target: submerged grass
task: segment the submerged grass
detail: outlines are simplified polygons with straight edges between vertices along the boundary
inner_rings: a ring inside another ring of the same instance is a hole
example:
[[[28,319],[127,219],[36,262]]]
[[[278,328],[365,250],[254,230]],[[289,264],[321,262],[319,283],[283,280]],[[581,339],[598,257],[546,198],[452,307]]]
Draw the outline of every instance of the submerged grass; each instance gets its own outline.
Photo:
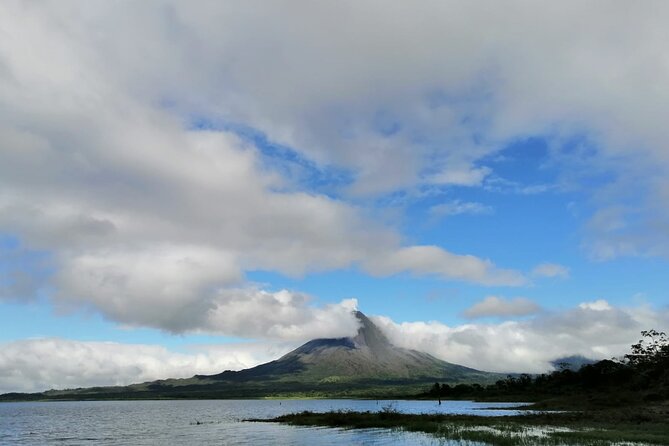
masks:
[[[659,411],[642,411],[636,410],[632,413],[624,410],[561,413],[542,412],[510,417],[489,417],[465,415],[427,414],[403,414],[390,409],[379,412],[362,412],[340,411],[317,413],[308,411],[280,416],[269,421],[305,426],[324,426],[344,428],[383,428],[425,432],[453,440],[481,442],[501,446],[550,445],[587,445],[596,446],[630,444],[669,444],[669,425],[666,413]]]

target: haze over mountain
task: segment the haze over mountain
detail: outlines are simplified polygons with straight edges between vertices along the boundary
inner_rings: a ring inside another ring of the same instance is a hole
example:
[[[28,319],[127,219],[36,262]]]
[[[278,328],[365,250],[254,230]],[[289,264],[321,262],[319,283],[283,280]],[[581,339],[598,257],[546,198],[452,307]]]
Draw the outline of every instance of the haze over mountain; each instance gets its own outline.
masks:
[[[66,390],[55,390],[34,394],[4,394],[1,399],[103,399],[126,398],[200,398],[253,397],[305,393],[315,396],[327,395],[404,394],[424,390],[425,386],[436,381],[453,384],[466,382],[488,383],[498,379],[500,375],[481,371],[447,362],[423,352],[394,346],[377,326],[359,310],[354,313],[361,324],[355,337],[315,339],[306,343],[276,360],[240,371],[227,371],[214,375],[197,375],[188,379],[169,379],[126,386],[89,388]]]

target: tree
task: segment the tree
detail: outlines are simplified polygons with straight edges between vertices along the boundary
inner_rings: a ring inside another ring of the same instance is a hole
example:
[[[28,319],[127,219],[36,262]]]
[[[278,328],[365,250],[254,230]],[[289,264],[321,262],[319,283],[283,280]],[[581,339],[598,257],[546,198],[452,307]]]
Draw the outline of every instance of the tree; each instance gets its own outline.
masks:
[[[630,354],[624,355],[630,365],[637,367],[654,367],[669,363],[669,340],[665,332],[660,332],[653,329],[641,332],[643,338],[637,343],[632,345]]]

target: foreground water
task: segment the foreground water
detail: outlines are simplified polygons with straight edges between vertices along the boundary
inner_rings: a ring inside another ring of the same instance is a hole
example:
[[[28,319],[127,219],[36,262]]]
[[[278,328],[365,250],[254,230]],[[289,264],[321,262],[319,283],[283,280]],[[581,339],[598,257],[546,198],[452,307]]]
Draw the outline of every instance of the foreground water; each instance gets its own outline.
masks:
[[[447,413],[489,415],[514,415],[519,411],[500,409],[519,406],[515,403],[479,403],[468,401],[445,401],[440,405],[433,401],[317,400],[171,400],[167,401],[108,401],[0,403],[0,444],[25,445],[90,445],[94,444],[117,445],[244,445],[248,444],[305,445],[393,445],[398,444],[433,445],[459,445],[464,443],[441,440],[425,434],[376,429],[358,430],[295,427],[271,423],[243,422],[249,418],[271,418],[283,414],[306,410],[317,411],[341,410],[378,411],[388,407],[405,413]]]

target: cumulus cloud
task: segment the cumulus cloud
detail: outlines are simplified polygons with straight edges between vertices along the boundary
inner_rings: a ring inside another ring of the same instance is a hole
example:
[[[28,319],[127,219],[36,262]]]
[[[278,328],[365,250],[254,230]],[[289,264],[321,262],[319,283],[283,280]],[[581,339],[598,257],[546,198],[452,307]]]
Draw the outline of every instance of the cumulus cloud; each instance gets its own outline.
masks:
[[[645,253],[666,255],[669,182],[668,130],[663,118],[669,111],[665,49],[669,31],[664,23],[667,5],[659,3],[632,10],[623,4],[486,5],[432,1],[390,6],[383,2],[340,2],[296,7],[294,3],[227,2],[128,4],[96,1],[79,4],[59,2],[29,3],[9,0],[0,6],[0,230],[19,236],[28,248],[52,252],[54,297],[63,305],[85,302],[117,321],[186,330],[214,310],[218,290],[244,288],[244,271],[263,269],[296,276],[357,265],[377,276],[405,272],[491,284],[522,284],[522,274],[495,266],[490,260],[451,252],[437,246],[405,246],[399,233],[375,222],[345,198],[376,195],[421,185],[486,186],[493,173],[484,162],[510,142],[531,135],[549,135],[553,161],[569,172],[616,172],[615,181],[592,201],[597,210],[618,209],[625,190],[646,190],[646,200],[617,210],[622,225],[604,228],[595,212],[589,248],[602,258]],[[333,166],[349,174],[352,182],[333,197],[306,190],[269,164],[260,150],[230,131],[203,130],[193,123],[202,116],[226,129],[240,123],[289,148],[319,169]],[[168,312],[164,320],[129,308],[160,299]],[[574,136],[586,135],[590,150],[565,150]],[[536,185],[520,193],[537,193],[548,186]],[[16,278],[22,290],[34,288]]]
[[[579,304],[579,308],[586,310],[599,311],[607,311],[613,309],[610,305],[606,300],[602,299],[598,299],[598,300],[590,302],[584,302]]]
[[[561,278],[568,278],[570,273],[569,268],[559,264],[551,263],[543,263],[536,266],[532,271],[532,275],[539,277],[546,277],[550,278],[554,277]]]
[[[212,3],[184,9],[179,3],[128,8],[100,2],[87,3],[83,8],[57,3],[34,5],[10,1],[1,5],[0,28],[6,38],[0,39],[0,231],[17,236],[27,249],[49,252],[50,274],[27,279],[12,272],[12,289],[3,290],[0,297],[34,294],[33,290],[48,286],[56,305],[67,309],[84,306],[101,312],[109,319],[131,325],[144,325],[176,332],[202,329],[231,333],[240,331],[221,309],[230,312],[229,300],[255,302],[259,313],[275,293],[250,290],[243,273],[250,270],[270,270],[293,276],[360,265],[381,275],[405,272],[490,284],[518,284],[520,273],[499,269],[489,260],[452,253],[441,247],[405,246],[399,233],[371,219],[363,210],[339,198],[307,190],[269,162],[260,149],[231,131],[197,127],[190,117],[207,115],[214,122],[241,122],[291,146],[310,162],[353,169],[358,180],[349,188],[363,194],[392,189],[391,178],[412,186],[420,163],[406,137],[378,138],[366,128],[350,128],[351,146],[338,138],[342,116],[324,113],[325,102],[312,103],[313,85],[307,81],[300,95],[281,84],[293,76],[279,70],[267,78],[274,52],[257,46],[265,38],[246,40],[246,25],[260,21],[273,28],[278,22],[254,9],[234,5],[215,11]],[[283,327],[268,322],[266,333],[298,333],[289,317]],[[325,78],[319,80],[319,101],[334,99],[321,87],[337,88]],[[302,50],[289,50],[285,66],[293,70]],[[305,128],[291,127],[304,113],[314,117]],[[466,169],[470,155],[455,154],[450,158]],[[266,54],[268,64],[258,71],[256,55]],[[290,112],[292,98],[302,97],[305,103]],[[380,126],[391,125],[379,114]],[[324,135],[331,133],[333,139],[325,144]],[[378,259],[393,258],[389,266]]]
[[[465,202],[456,199],[449,202],[441,203],[433,206],[429,209],[429,213],[434,216],[450,216],[464,214],[489,214],[493,212],[493,207],[477,202]]]
[[[525,277],[517,271],[496,268],[492,262],[468,255],[456,255],[434,246],[413,246],[398,250],[370,260],[364,264],[365,269],[373,275],[390,275],[408,271],[415,274],[424,275],[446,276],[486,284],[496,284],[516,286],[526,283]]]
[[[464,315],[468,318],[474,319],[488,317],[504,317],[527,316],[538,312],[541,310],[540,306],[533,301],[523,297],[518,297],[511,299],[495,296],[487,296],[486,298],[465,310]]]
[[[157,345],[124,344],[109,342],[90,342],[53,338],[12,341],[0,344],[0,393],[13,392],[34,392],[47,390],[96,386],[124,385],[168,378],[186,378],[198,374],[213,374],[228,370],[237,370],[250,367],[276,358],[289,351],[292,345],[276,343],[245,343],[214,346],[192,346],[185,352],[175,352]]]
[[[241,336],[304,341],[319,337],[341,337],[355,335],[360,324],[352,312],[357,309],[357,300],[353,299],[344,300],[337,304],[330,304],[320,308],[309,305],[309,296],[284,290],[274,293],[253,289],[224,290],[212,301],[213,307],[208,314],[204,326],[217,331],[223,331]]]
[[[98,277],[94,276],[76,281],[75,288],[65,288],[71,292],[92,283],[91,288],[86,288],[80,293],[60,297],[55,304],[63,311],[83,306],[100,311],[108,318],[131,327],[152,327],[175,333],[189,332],[233,335],[241,337],[301,341],[319,337],[340,337],[354,335],[359,324],[352,312],[357,308],[357,299],[345,299],[338,303],[318,306],[312,297],[302,293],[285,290],[271,292],[249,285],[244,287],[211,289],[199,282],[192,284],[183,281],[184,273],[158,282],[163,287],[153,294],[145,290],[153,291],[157,284],[148,278],[146,290],[142,287],[127,289],[124,276],[112,276],[98,284]],[[115,278],[123,283],[121,285],[104,283]],[[137,276],[132,275],[128,280],[135,280]]]
[[[542,313],[530,319],[519,321],[507,321],[496,324],[470,324],[451,326],[438,322],[411,322],[397,323],[386,317],[373,317],[374,322],[378,324],[396,345],[428,352],[444,360],[484,370],[500,372],[518,372],[541,373],[552,369],[551,361],[557,358],[576,354],[595,359],[618,357],[628,352],[630,347],[638,338],[640,331],[654,327],[665,327],[669,325],[669,311],[665,308],[636,307],[630,308],[613,307],[604,300],[586,303],[565,311]]]
[[[428,178],[430,183],[441,184],[463,186],[479,186],[491,171],[491,169],[486,167],[481,167],[479,168],[466,168],[457,170],[453,168],[449,168]]]

